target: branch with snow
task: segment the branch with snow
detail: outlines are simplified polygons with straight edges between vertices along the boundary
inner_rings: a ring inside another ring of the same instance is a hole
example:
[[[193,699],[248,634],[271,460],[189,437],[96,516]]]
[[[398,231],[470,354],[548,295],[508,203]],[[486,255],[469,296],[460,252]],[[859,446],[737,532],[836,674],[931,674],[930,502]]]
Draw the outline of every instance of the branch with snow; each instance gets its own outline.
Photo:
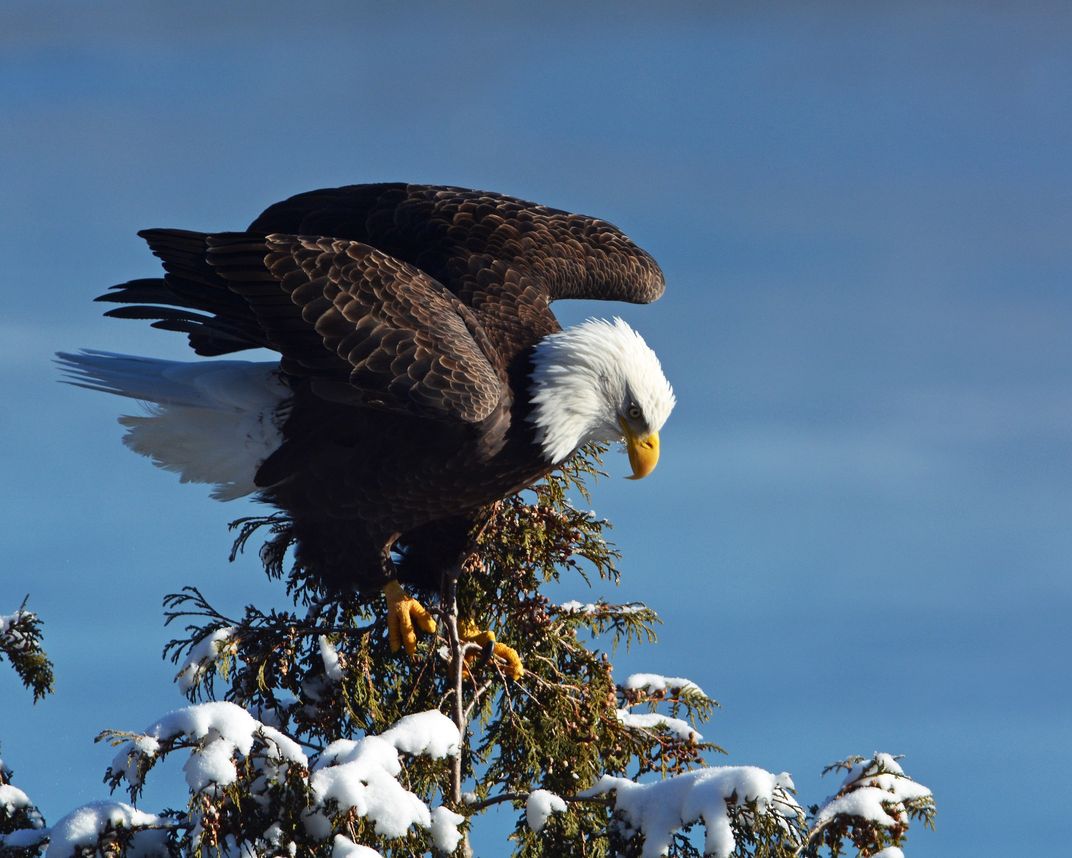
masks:
[[[565,813],[567,809],[566,803],[561,797],[550,791],[543,789],[538,789],[531,792],[526,798],[526,821],[529,828],[533,833],[540,833],[553,812]]]
[[[700,687],[695,683],[688,679],[680,677],[671,677],[650,673],[636,673],[630,675],[622,685],[624,691],[644,696],[660,698],[666,697],[679,698],[686,694],[693,693],[706,696]]]
[[[707,696],[697,684],[687,679],[651,673],[636,673],[616,686],[618,706],[613,715],[626,730],[647,736],[649,748],[635,750],[640,765],[636,772],[637,777],[653,770],[665,774],[678,774],[705,763],[701,753],[708,751],[723,751],[716,744],[706,743],[696,725],[708,721],[719,703]],[[645,705],[650,711],[635,711]]]
[[[7,657],[24,686],[32,690],[35,702],[41,699],[54,690],[54,680],[53,667],[42,647],[41,622],[35,613],[25,610],[26,599],[14,614],[0,615],[0,663]]]
[[[166,754],[183,748],[191,752],[183,768],[191,795],[190,810],[183,824],[191,846],[216,849],[228,854],[258,854],[277,848],[284,831],[291,843],[297,837],[319,842],[333,839],[337,854],[361,854],[352,837],[354,823],[363,819],[379,838],[405,838],[414,827],[426,830],[436,848],[451,853],[463,837],[459,827],[466,818],[443,806],[433,808],[401,784],[402,754],[439,760],[459,754],[460,735],[453,721],[435,710],[407,715],[381,734],[334,742],[311,760],[297,742],[231,702],[211,702],[181,708],[161,718],[142,733],[107,732],[101,736],[119,747],[105,779],[115,788],[124,780],[133,799],[140,793],[146,773]],[[253,806],[240,811],[234,798],[245,794]]]
[[[246,703],[252,688],[265,685],[279,685],[278,679],[298,673],[295,668],[317,658],[328,686],[342,678],[344,665],[339,662],[340,652],[335,648],[340,638],[360,638],[374,627],[349,623],[335,624],[312,608],[304,618],[293,612],[275,610],[264,612],[251,605],[246,607],[241,619],[232,618],[217,610],[196,587],[185,587],[182,592],[169,594],[164,601],[167,624],[182,620],[208,620],[204,625],[186,625],[187,637],[169,641],[164,651],[178,667],[176,681],[185,695],[192,700],[214,696],[213,682],[218,673],[230,679],[229,672],[236,672],[248,687],[241,702]]]
[[[191,748],[191,755],[184,767],[187,784],[192,793],[214,792],[235,783],[239,776],[238,765],[242,761],[273,777],[279,777],[280,769],[293,765],[303,769],[308,768],[308,759],[296,742],[276,729],[258,721],[244,709],[228,702],[212,702],[182,708],[164,716],[139,735],[106,730],[97,740],[108,740],[119,748],[105,778],[114,788],[126,779],[133,799],[140,792],[146,773],[162,755],[180,747]]]
[[[619,721],[625,726],[630,728],[652,730],[667,733],[678,740],[684,742],[697,742],[703,739],[701,734],[687,722],[681,719],[657,713],[633,713],[625,709],[615,711]]]
[[[101,801],[85,804],[75,809],[61,819],[49,830],[49,843],[45,858],[76,858],[91,849],[93,855],[121,855],[178,856],[179,852],[174,840],[178,823],[174,817],[147,813],[121,802]]]
[[[331,827],[331,818],[339,819],[352,815],[372,823],[376,835],[389,838],[405,837],[414,825],[430,831],[437,848],[450,853],[462,837],[457,827],[465,818],[445,808],[430,809],[426,803],[398,782],[403,767],[398,754],[425,755],[437,760],[459,753],[460,736],[454,722],[441,713],[433,710],[406,716],[379,736],[367,736],[359,740],[338,740],[326,748],[314,765],[309,781],[316,807],[307,818],[307,828],[325,835]]]
[[[614,604],[601,600],[587,604],[572,600],[551,608],[560,621],[572,628],[587,628],[595,637],[611,632],[615,644],[624,639],[627,644],[638,642],[653,642],[655,638],[653,626],[660,621],[655,611],[641,602]]]
[[[203,683],[209,672],[216,670],[217,661],[233,655],[235,651],[234,640],[237,630],[236,626],[224,626],[211,631],[189,649],[186,657],[180,665],[175,680],[183,694],[188,694]]]
[[[345,676],[345,662],[327,635],[319,635],[319,642],[320,654],[323,662],[325,674],[331,682],[341,682]]]
[[[48,831],[41,813],[25,792],[12,784],[13,773],[0,758],[0,854],[17,854],[23,850],[28,850],[22,854],[33,854],[33,847],[39,844],[47,837]]]
[[[894,756],[884,753],[876,753],[870,759],[855,756],[828,766],[823,773],[840,770],[845,771],[844,781],[836,794],[814,809],[806,844],[798,851],[801,856],[815,856],[822,845],[836,850],[843,839],[849,839],[863,856],[892,856],[897,854],[912,819],[921,820],[927,827],[933,827],[935,807],[931,790],[906,775]]]
[[[590,789],[580,794],[583,798],[613,793],[618,836],[624,841],[639,839],[641,844],[640,858],[654,858],[667,853],[678,830],[701,822],[706,829],[705,855],[727,858],[735,851],[741,833],[761,817],[789,833],[804,819],[804,812],[793,796],[793,783],[788,773],[774,774],[752,766],[724,766],[699,769],[656,782],[642,783],[619,777],[604,776]]]

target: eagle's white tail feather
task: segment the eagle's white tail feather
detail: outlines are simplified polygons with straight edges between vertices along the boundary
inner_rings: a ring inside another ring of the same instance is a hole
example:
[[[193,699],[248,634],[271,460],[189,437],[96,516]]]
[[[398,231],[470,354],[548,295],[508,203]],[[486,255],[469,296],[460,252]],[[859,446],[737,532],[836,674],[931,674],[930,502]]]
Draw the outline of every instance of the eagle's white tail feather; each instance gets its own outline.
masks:
[[[228,501],[256,491],[254,476],[261,463],[282,443],[281,426],[286,417],[289,391],[278,374],[278,363],[235,361],[177,362],[88,350],[79,354],[62,353],[57,357],[72,384],[137,399],[146,404],[149,416],[122,416],[119,422],[128,429],[123,442],[133,450],[150,458],[157,466],[178,473],[181,481],[213,484],[212,498]]]

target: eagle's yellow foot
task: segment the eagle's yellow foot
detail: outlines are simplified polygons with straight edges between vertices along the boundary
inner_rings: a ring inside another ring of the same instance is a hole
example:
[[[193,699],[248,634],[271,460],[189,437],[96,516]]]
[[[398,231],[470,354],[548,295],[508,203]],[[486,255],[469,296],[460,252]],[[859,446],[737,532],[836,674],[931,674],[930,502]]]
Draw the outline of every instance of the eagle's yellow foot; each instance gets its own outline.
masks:
[[[490,630],[480,630],[472,620],[459,620],[459,637],[463,642],[477,644],[486,651],[490,647],[492,656],[500,661],[503,670],[511,679],[518,680],[524,675],[524,668],[518,653],[512,648],[496,641],[494,632]],[[479,658],[475,653],[466,657],[467,664]]]
[[[415,599],[407,594],[396,580],[389,580],[382,588],[388,604],[388,621],[389,643],[392,652],[397,652],[402,646],[411,657],[416,654],[416,628],[430,634],[436,632],[436,622],[428,610]]]

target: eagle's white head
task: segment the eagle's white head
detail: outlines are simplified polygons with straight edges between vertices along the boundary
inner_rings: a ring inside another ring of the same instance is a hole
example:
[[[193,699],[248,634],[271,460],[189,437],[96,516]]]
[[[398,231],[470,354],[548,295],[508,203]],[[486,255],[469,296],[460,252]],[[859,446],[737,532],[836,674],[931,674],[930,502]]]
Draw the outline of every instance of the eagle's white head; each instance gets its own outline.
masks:
[[[534,424],[536,437],[546,459],[558,464],[586,443],[623,441],[626,445],[634,478],[642,478],[653,470],[659,458],[659,433],[675,404],[673,391],[663,373],[658,358],[642,337],[620,318],[612,320],[592,319],[563,331],[544,337],[535,347],[531,392],[533,407],[529,420]]]

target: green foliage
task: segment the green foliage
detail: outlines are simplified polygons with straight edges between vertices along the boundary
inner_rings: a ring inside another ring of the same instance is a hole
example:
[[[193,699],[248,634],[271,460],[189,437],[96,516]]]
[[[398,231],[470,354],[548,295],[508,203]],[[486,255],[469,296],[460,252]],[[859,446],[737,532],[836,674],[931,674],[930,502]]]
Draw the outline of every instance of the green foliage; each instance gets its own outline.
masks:
[[[448,757],[400,748],[396,785],[419,803],[461,815],[461,835],[490,807],[509,804],[518,812],[510,847],[518,857],[642,855],[658,832],[646,830],[620,792],[630,784],[667,784],[670,789],[700,775],[731,777],[734,770],[706,768],[721,749],[695,729],[709,720],[718,704],[692,683],[631,687],[614,683],[611,656],[617,646],[653,642],[658,617],[642,603],[553,605],[541,588],[568,573],[618,584],[618,553],[607,539],[608,523],[574,507],[569,498],[587,499],[585,480],[599,473],[599,450],[587,450],[541,484],[489,507],[472,538],[472,551],[458,580],[446,579],[434,605],[437,633],[420,637],[415,658],[390,651],[383,599],[378,592],[338,598],[323,592],[308,571],[290,561],[291,524],[281,515],[237,521],[236,553],[260,530],[269,530],[261,556],[269,576],[283,579],[295,608],[265,612],[251,605],[234,617],[221,612],[195,587],[165,598],[166,622],[184,624],[184,633],[164,647],[191,702],[224,700],[255,716],[251,744],[224,748],[234,777],[192,789],[188,807],[157,816],[152,826],[167,832],[157,854],[215,856],[238,854],[332,856],[337,834],[375,849],[386,858],[446,851],[428,823],[389,833],[361,806],[317,796],[317,772],[360,745],[336,741],[388,735],[400,718],[433,710],[451,719],[461,739],[459,753]],[[929,791],[899,792],[889,778],[900,779],[883,757],[844,763],[854,776],[831,801],[863,787],[889,789],[892,826],[815,807],[809,817],[797,804],[787,779],[765,795],[727,792],[702,814],[665,833],[670,857],[700,856],[716,810],[729,819],[735,856],[839,855],[846,840],[863,856],[903,840],[910,819],[933,820]],[[108,730],[99,738],[120,748],[104,779],[136,800],[156,762],[175,752],[220,763],[216,732],[185,729],[143,734]],[[457,629],[468,619],[517,651],[526,671],[517,681],[509,678],[490,644],[483,647],[463,641]],[[537,831],[530,826],[525,807],[536,789],[547,790],[563,802]],[[110,856],[135,851],[112,831]],[[23,638],[38,641],[36,618],[21,621]],[[453,854],[468,854],[464,836]],[[292,738],[302,751],[285,751]]]
[[[0,617],[0,663],[7,657],[25,687],[32,690],[35,703],[54,690],[53,666],[42,647],[41,623],[36,614],[25,610],[27,600],[25,599],[16,614]]]
[[[654,640],[655,612],[638,603],[617,605],[601,602],[582,611],[554,606],[539,588],[565,574],[618,582],[618,553],[605,537],[609,523],[574,507],[569,496],[586,497],[585,478],[599,472],[598,451],[592,451],[534,488],[489,507],[474,539],[475,549],[453,593],[440,593],[438,634],[421,639],[415,660],[390,652],[381,595],[369,592],[341,600],[325,595],[301,566],[283,567],[291,537],[287,521],[279,515],[237,522],[239,551],[259,528],[268,527],[270,538],[261,554],[270,575],[285,577],[288,590],[306,610],[264,612],[250,605],[239,618],[218,612],[199,591],[190,587],[165,599],[168,622],[186,621],[186,636],[169,643],[164,652],[194,680],[188,691],[191,701],[221,696],[271,721],[315,750],[338,738],[381,733],[406,714],[430,709],[459,714],[467,736],[456,773],[421,758],[407,764],[406,786],[419,796],[440,796],[456,811],[467,816],[505,800],[522,809],[528,792],[539,787],[571,797],[607,773],[634,777],[653,771],[668,773],[701,765],[714,744],[681,739],[661,729],[626,728],[617,715],[620,707],[659,702],[630,697],[614,684],[609,653],[617,645]],[[537,836],[520,816],[514,834],[519,855],[609,855],[605,830],[610,816],[606,801],[575,802]],[[471,654],[457,688],[457,659],[448,634],[451,596],[456,600],[456,614],[494,632],[522,655],[526,673],[518,683],[508,680],[490,653]],[[698,692],[664,701],[696,723],[707,720],[716,704]],[[321,635],[334,647],[343,670],[338,681],[328,678],[321,653]],[[383,854],[408,854],[414,843],[394,844],[373,836],[360,841],[376,846]],[[187,660],[201,648],[192,670]],[[217,638],[208,654],[203,644]]]

